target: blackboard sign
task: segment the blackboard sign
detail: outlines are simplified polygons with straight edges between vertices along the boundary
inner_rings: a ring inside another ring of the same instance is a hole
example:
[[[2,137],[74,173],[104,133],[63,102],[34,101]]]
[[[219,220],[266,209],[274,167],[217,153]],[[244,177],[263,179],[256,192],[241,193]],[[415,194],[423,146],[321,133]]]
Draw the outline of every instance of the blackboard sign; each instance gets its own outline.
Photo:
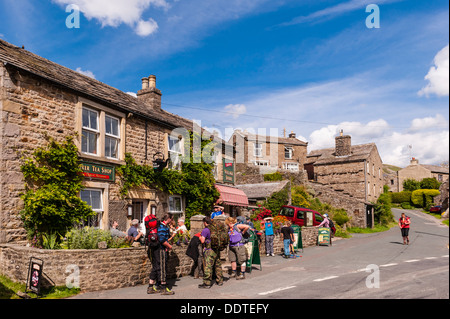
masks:
[[[260,265],[260,270],[262,270],[261,261],[259,251],[258,237],[255,235],[253,231],[249,231],[250,235],[249,241],[245,246],[247,250],[247,255],[248,257],[246,265],[246,268],[249,273],[251,273],[253,264],[257,264]]]
[[[330,229],[327,227],[319,227],[318,232],[318,245],[323,245],[330,246],[331,244],[331,240]]]
[[[41,283],[43,271],[43,264],[44,264],[43,260],[37,258],[31,257],[30,260],[28,272],[26,291],[28,290],[38,295],[40,294]]]

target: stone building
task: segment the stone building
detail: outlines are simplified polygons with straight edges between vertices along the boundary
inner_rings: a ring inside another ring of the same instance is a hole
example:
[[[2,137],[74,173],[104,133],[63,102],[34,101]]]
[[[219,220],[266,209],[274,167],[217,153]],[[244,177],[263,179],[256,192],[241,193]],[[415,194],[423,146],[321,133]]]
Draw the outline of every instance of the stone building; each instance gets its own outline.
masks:
[[[284,137],[257,135],[245,131],[235,130],[233,134],[228,142],[234,146],[236,150],[236,158],[235,162],[239,164],[243,163],[252,164],[259,167],[262,173],[267,172],[273,172],[279,170],[287,170],[297,172],[302,171],[306,160],[307,150],[308,143],[299,140],[294,132],[290,133],[288,138]]]
[[[131,190],[125,199],[120,196],[120,176],[114,173],[117,167],[124,164],[125,154],[130,153],[138,164],[152,165],[154,158],[173,159],[168,163],[171,169],[179,169],[178,157],[184,152],[183,145],[187,130],[203,130],[194,127],[192,122],[161,109],[161,91],[156,88],[156,76],[142,79],[142,88],[135,97],[103,83],[0,40],[0,152],[0,243],[11,242],[23,242],[26,236],[19,215],[23,205],[19,195],[24,189],[23,175],[20,170],[22,156],[28,156],[37,148],[46,144],[45,135],[61,142],[69,135],[75,136],[83,171],[85,188],[80,195],[82,199],[88,202],[97,213],[97,217],[87,222],[92,225],[108,230],[111,220],[118,220],[121,230],[126,230],[131,219],[136,218],[142,221],[145,215],[153,211],[159,218],[166,212],[172,212],[178,217],[184,214],[185,203],[182,195],[170,194],[144,187]],[[234,176],[234,166],[231,155],[227,159],[217,161],[219,167],[228,162],[233,164],[226,173]],[[217,171],[223,172],[224,168],[218,167]],[[222,178],[221,182],[231,182]]]
[[[335,206],[344,208],[352,215],[358,219],[357,226],[362,227],[373,225],[373,208],[372,203],[376,201],[383,190],[384,183],[382,161],[375,144],[373,143],[358,145],[351,145],[351,136],[345,135],[341,130],[341,134],[335,138],[335,147],[331,148],[312,151],[308,154],[305,168],[308,173],[308,179],[316,184],[323,185],[333,190],[336,194],[340,193],[356,200],[359,204],[354,203],[345,207],[341,204]]]
[[[410,162],[410,165],[402,169],[397,172],[397,189],[392,191],[398,192],[403,191],[403,182],[408,179],[412,179],[418,181],[420,181],[425,178],[434,178],[441,183],[446,182],[449,178],[449,168],[433,165],[419,164],[419,160],[413,157]]]

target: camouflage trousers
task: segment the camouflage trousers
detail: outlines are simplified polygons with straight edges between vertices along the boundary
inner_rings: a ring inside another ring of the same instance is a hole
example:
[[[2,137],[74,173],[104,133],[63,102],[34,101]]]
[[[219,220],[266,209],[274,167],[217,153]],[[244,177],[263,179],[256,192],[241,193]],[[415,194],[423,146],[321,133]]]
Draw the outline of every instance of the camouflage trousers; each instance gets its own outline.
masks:
[[[212,285],[214,271],[216,276],[216,283],[223,283],[223,276],[222,267],[220,259],[220,251],[215,251],[211,249],[206,249],[204,252],[203,262],[204,270],[203,283],[207,285]]]

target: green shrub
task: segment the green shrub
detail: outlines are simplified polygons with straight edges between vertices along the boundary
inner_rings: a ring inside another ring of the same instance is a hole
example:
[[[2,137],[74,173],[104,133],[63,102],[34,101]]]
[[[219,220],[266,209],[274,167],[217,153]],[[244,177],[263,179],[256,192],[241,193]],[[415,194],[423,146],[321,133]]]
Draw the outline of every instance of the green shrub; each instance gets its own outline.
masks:
[[[417,207],[419,207],[423,208],[427,210],[433,205],[433,198],[438,195],[440,194],[439,190],[433,189],[420,189],[412,192],[411,199],[412,203]]]
[[[61,245],[63,249],[98,249],[98,243],[103,241],[107,243],[107,248],[123,248],[131,246],[129,241],[125,238],[113,237],[110,231],[106,230],[97,229],[92,227],[83,227],[85,228],[77,229],[75,228],[66,233],[65,239]]]
[[[346,210],[342,209],[337,209],[333,211],[331,216],[329,217],[334,221],[340,226],[342,226],[350,220],[350,219],[347,214]]]
[[[420,182],[413,179],[407,179],[403,181],[403,189],[406,191],[413,191],[421,188],[420,186]]]
[[[265,174],[264,177],[264,181],[279,181],[283,180],[283,175],[279,172],[274,172],[276,173],[269,174]]]
[[[412,192],[410,191],[401,191],[403,192],[390,193],[392,203],[399,203],[408,202],[408,204],[411,200],[411,196]]]
[[[391,201],[391,197],[388,193],[384,193],[379,196],[379,197],[374,207],[374,221],[380,225],[387,225],[394,220],[394,217],[391,208],[392,206]]]
[[[420,183],[420,188],[423,189],[439,189],[439,188],[441,184],[442,183],[438,182],[436,178],[424,178]]]
[[[401,207],[404,209],[413,209],[413,208],[410,203],[409,201],[407,202],[403,202],[401,203]]]

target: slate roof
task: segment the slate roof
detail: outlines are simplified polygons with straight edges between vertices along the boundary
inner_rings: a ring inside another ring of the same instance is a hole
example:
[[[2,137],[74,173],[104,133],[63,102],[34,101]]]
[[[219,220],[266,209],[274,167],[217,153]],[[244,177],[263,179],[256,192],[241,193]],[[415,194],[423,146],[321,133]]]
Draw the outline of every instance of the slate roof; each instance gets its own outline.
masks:
[[[99,81],[51,61],[9,43],[0,39],[0,60],[6,67],[12,66],[53,82],[70,90],[75,91],[82,96],[86,96],[99,102],[127,112],[131,112],[169,127],[175,128],[179,126],[180,122],[179,118],[173,114],[162,110],[154,110],[133,96]]]
[[[322,165],[343,163],[364,161],[371,155],[372,150],[376,149],[376,143],[367,143],[369,144],[353,145],[351,147],[351,155],[345,156],[339,156],[339,157],[335,155],[335,148],[330,148],[311,151],[307,156],[306,164]]]
[[[282,190],[286,186],[289,181],[285,180],[284,181],[274,182],[269,182],[253,184],[249,184],[235,185],[235,187],[241,190],[246,194],[249,199],[264,199],[270,197],[274,193]]]
[[[238,130],[235,130],[234,134],[239,134],[249,141],[254,141],[270,143],[272,138],[273,139],[277,139],[278,144],[293,145],[302,146],[306,146],[309,144],[306,142],[302,141],[297,138],[274,137],[268,136],[258,135]]]

